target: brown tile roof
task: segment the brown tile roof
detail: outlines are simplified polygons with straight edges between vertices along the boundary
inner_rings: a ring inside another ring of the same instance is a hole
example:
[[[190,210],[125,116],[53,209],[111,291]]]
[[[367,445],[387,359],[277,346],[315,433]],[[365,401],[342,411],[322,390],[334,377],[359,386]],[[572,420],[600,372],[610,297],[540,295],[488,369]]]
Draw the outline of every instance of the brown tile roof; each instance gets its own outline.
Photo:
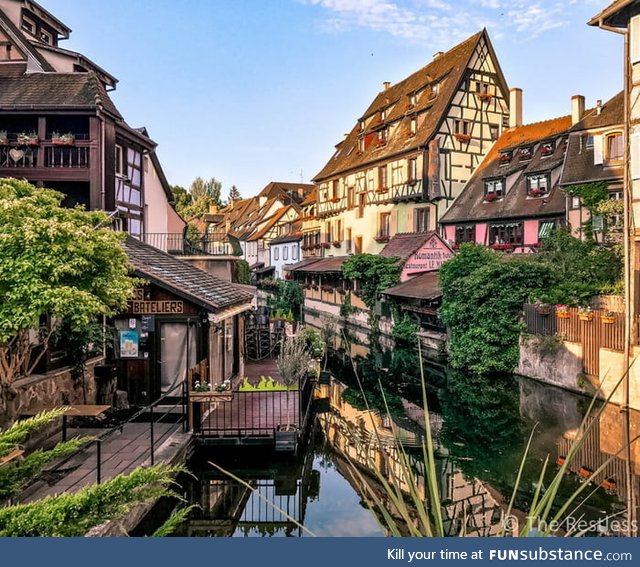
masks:
[[[525,125],[505,131],[485,158],[465,187],[461,194],[439,221],[445,224],[455,222],[495,219],[538,217],[558,215],[564,213],[566,206],[565,194],[556,187],[552,187],[548,196],[543,198],[527,198],[526,175],[536,173],[547,173],[563,165],[566,144],[562,141],[568,134],[571,124],[571,116],[564,116],[556,119]],[[490,202],[484,202],[485,191],[484,184],[485,179],[512,177],[516,175],[514,185],[508,189],[501,200]],[[521,161],[516,155],[519,148],[555,140],[555,151],[551,156],[543,157],[539,145],[536,150],[531,160]],[[503,151],[514,151],[514,156],[508,164],[501,164],[499,158]]]
[[[622,180],[624,173],[623,165],[614,166],[594,165],[594,147],[586,144],[590,131],[618,127],[622,128],[624,121],[624,102],[623,93],[620,93],[603,105],[599,115],[595,109],[591,109],[585,113],[585,117],[576,125],[572,129],[568,144],[560,185],[564,186],[579,183],[601,181]]]
[[[134,270],[134,274],[170,291],[210,311],[217,311],[236,304],[250,302],[253,297],[244,287],[225,281],[199,269],[186,262],[128,236],[124,246]]]
[[[292,201],[299,204],[315,189],[315,186],[311,184],[297,183],[279,182],[275,181],[270,183],[257,195],[260,196],[267,197],[271,199],[276,198],[281,198],[285,204]]]
[[[320,172],[315,176],[314,181],[318,182],[347,171],[355,169],[390,156],[422,147],[432,138],[444,117],[451,100],[463,78],[471,57],[477,45],[483,37],[493,52],[488,35],[484,29],[436,58],[432,62],[403,80],[378,94],[363,115],[365,119],[373,116],[384,109],[390,109],[385,123],[400,122],[400,126],[383,147],[378,147],[374,144],[369,144],[361,154],[358,150],[358,142],[361,132],[358,122],[345,139],[335,146],[337,151]],[[410,115],[418,115],[417,135],[409,136]],[[419,93],[415,107],[411,107],[410,94]],[[365,131],[365,140],[372,136],[376,126]],[[431,85],[440,84],[439,93],[434,96]],[[506,83],[499,69],[498,73],[506,95]]]
[[[313,186],[314,188],[304,200],[301,204],[302,207],[307,207],[305,206],[311,205],[315,203],[317,199],[317,190],[316,186]]]
[[[0,110],[34,110],[95,109],[100,104],[105,110],[116,118],[122,120],[121,116],[98,77],[92,72],[87,73],[35,73],[0,79]]]
[[[285,206],[280,208],[267,220],[265,224],[260,227],[254,232],[249,236],[248,240],[253,241],[257,240],[265,236],[270,229],[274,227],[277,223],[287,212],[290,208],[289,206]],[[263,220],[262,218],[259,220]]]
[[[301,263],[302,265],[305,260],[287,269],[290,271],[295,271],[307,273],[334,273],[341,272],[342,265],[350,256],[340,256],[338,257],[333,257],[320,259],[298,267]]]
[[[404,262],[419,250],[435,232],[430,232],[426,233],[399,233],[393,236],[380,253],[381,256],[390,257],[398,257]]]
[[[296,270],[305,271],[301,269],[313,264],[323,259],[322,258],[316,257],[309,257],[311,258],[306,258],[294,264],[284,265],[284,269],[288,271],[298,271]]]
[[[400,297],[414,299],[435,299],[442,296],[438,272],[429,272],[415,277],[407,281],[383,291],[382,294],[394,297]]]
[[[270,241],[268,245],[279,244],[301,241],[303,237],[303,232],[292,232],[275,238]]]

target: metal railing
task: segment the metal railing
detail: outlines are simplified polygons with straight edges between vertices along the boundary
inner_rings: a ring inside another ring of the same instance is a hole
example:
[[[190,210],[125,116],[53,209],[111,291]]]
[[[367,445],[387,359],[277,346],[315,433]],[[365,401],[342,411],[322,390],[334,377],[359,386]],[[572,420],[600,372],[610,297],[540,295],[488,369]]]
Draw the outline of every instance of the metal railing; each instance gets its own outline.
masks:
[[[195,256],[199,255],[212,256],[238,256],[242,255],[242,250],[237,241],[225,234],[212,233],[187,238],[183,233],[145,233],[142,238],[143,242],[158,249],[173,255],[187,255]]]
[[[176,427],[181,424],[182,432],[186,432],[187,400],[187,389],[186,380],[175,386],[150,405],[146,406],[122,423],[93,439],[76,451],[68,455],[58,462],[51,468],[47,469],[48,473],[59,471],[72,459],[86,453],[95,445],[96,471],[96,483],[100,485],[102,481],[103,457],[103,444],[118,433],[122,434],[125,428],[135,422],[139,423],[140,418],[148,414],[149,420],[149,441],[148,452],[150,464],[154,465],[157,449],[163,440],[176,431],[175,427],[167,430],[157,436],[155,426],[168,416],[176,416],[180,418],[175,423]],[[163,407],[162,411],[157,411],[158,406],[177,397],[178,401],[167,407]],[[180,407],[180,412],[176,414],[174,410]]]

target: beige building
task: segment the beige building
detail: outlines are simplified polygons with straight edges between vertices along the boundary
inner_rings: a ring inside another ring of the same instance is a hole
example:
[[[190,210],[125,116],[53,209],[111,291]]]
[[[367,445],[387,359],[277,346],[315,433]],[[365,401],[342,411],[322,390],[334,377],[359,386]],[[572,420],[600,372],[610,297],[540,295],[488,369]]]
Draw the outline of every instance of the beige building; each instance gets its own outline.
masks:
[[[440,217],[459,194],[470,177],[509,122],[509,91],[487,32],[483,30],[445,53],[437,53],[429,64],[395,85],[387,83],[342,142],[337,144],[335,153],[314,180],[318,186],[317,214],[321,222],[321,241],[326,257],[356,253],[378,253],[395,233],[434,231]],[[521,95],[519,90],[511,94],[517,101]],[[521,121],[522,116],[513,116],[514,121]]]

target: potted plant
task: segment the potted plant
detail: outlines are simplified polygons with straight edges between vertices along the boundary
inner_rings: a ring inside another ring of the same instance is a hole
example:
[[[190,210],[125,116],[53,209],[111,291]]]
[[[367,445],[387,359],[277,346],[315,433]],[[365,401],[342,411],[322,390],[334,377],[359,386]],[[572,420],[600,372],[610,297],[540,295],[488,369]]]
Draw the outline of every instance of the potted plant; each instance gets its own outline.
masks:
[[[17,141],[18,145],[38,145],[39,141],[37,133],[34,130],[29,132],[22,132],[17,135]]]
[[[335,248],[339,248],[341,245],[341,241],[335,240],[337,241],[333,241],[333,243],[332,243]]]
[[[52,134],[52,142],[54,145],[71,146],[75,144],[75,135],[71,132],[64,133],[60,133],[55,130]]]
[[[499,158],[499,163],[503,164],[508,163],[511,161],[511,153],[509,152],[505,153],[502,153]]]
[[[490,192],[485,195],[484,200],[486,202],[491,202],[495,201],[499,198],[498,194],[494,192]]]
[[[578,314],[580,320],[583,321],[590,321],[593,319],[594,315],[592,309],[588,307],[584,307],[579,309]]]
[[[322,244],[321,242],[321,247],[326,249],[330,248],[331,244],[328,242],[323,242]]]
[[[543,195],[547,194],[547,190],[537,188],[535,189],[531,189],[528,193],[529,196],[534,197],[539,197]]]
[[[9,144],[8,135],[7,131],[5,130],[0,130],[0,146],[5,146]]]
[[[536,313],[542,316],[546,316],[550,315],[551,311],[551,307],[548,303],[544,303],[540,301],[538,301],[534,304],[535,306]]]
[[[386,187],[379,187],[376,189],[376,193],[384,193],[388,192],[388,188]]]
[[[555,306],[555,308],[556,314],[558,318],[563,319],[567,319],[571,317],[571,313],[570,308],[568,305],[564,304],[559,304]]]
[[[472,136],[468,134],[459,133],[455,133],[454,136],[458,141],[463,142],[467,142],[471,140]]]
[[[606,310],[602,313],[600,318],[603,324],[614,324],[616,321],[616,313],[612,311],[608,310]]]

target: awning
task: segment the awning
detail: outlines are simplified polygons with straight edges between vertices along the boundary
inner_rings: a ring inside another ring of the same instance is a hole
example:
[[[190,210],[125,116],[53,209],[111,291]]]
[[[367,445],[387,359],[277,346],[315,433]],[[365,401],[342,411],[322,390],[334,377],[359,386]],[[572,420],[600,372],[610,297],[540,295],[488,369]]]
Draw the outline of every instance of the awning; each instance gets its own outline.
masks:
[[[270,273],[274,271],[275,271],[275,266],[268,266],[254,270],[255,274],[263,274]]]
[[[439,277],[437,272],[430,272],[414,277],[407,281],[387,289],[382,292],[382,294],[391,297],[414,299],[432,300],[441,297],[442,293],[439,282]]]
[[[549,236],[554,227],[555,223],[553,222],[544,222],[540,224],[539,228],[539,232],[538,236],[539,240],[540,240]]]
[[[233,306],[223,310],[216,313],[208,313],[208,321],[211,323],[219,323],[234,316],[247,311],[251,309],[252,307],[251,303],[241,304],[242,305]]]

